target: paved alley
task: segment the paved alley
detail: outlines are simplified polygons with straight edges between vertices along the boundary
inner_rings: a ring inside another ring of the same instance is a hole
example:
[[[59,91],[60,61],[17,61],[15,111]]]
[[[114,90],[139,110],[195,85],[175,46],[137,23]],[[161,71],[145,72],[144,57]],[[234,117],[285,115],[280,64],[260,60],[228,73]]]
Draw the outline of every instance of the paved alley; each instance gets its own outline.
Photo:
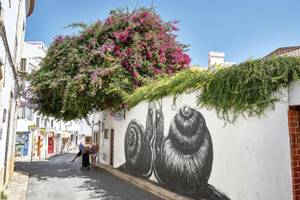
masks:
[[[45,161],[23,162],[17,162],[16,164],[17,170],[22,170],[30,173],[30,175],[26,197],[27,200],[71,200],[102,199],[109,200],[107,199],[148,200],[158,200],[159,198],[118,178],[99,168],[93,168],[90,170],[80,170],[81,163],[81,159],[77,159],[74,163],[70,162],[76,154],[63,154],[61,155],[57,155]]]

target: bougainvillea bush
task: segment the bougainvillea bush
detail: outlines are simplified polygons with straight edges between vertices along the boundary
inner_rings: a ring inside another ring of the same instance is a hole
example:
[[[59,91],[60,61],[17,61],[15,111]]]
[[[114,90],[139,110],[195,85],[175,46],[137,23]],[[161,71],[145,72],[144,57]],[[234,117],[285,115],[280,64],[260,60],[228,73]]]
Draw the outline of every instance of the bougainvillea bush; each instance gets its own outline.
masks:
[[[167,22],[163,21],[160,16],[156,14],[154,10],[141,8],[131,12],[127,10],[116,10],[111,12],[108,18],[103,21],[98,21],[92,25],[86,26],[76,35],[66,36],[58,36],[50,47],[40,69],[29,77],[30,79],[34,96],[31,101],[39,105],[39,109],[42,114],[66,120],[70,120],[84,117],[90,112],[94,110],[117,110],[125,106],[124,101],[125,97],[139,87],[161,75],[171,75],[183,69],[187,68],[190,63],[190,58],[185,52],[187,47],[177,41],[174,32],[178,30],[176,26],[177,21]]]

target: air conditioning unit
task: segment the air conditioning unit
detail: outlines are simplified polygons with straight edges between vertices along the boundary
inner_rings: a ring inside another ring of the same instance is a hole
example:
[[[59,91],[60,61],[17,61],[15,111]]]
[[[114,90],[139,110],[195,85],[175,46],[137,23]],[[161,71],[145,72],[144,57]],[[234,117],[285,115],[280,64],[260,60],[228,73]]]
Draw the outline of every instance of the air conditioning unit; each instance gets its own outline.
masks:
[[[27,73],[27,69],[26,71],[27,67],[27,59],[26,58],[22,58],[19,66],[18,71],[19,74],[23,74]]]

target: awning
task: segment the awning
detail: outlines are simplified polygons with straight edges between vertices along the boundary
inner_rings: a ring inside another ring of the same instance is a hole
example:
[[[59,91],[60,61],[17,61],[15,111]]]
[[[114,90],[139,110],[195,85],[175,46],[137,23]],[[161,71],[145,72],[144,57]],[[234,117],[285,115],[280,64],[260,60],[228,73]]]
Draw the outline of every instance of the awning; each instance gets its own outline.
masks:
[[[64,138],[68,138],[72,135],[68,132],[62,132],[61,137]]]

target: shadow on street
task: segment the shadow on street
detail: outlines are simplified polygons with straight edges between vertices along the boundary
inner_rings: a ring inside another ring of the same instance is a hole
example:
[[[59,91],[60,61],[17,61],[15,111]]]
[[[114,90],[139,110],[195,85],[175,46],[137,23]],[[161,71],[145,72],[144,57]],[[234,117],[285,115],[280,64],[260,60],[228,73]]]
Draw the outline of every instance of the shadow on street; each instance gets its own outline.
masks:
[[[81,158],[79,158],[73,163],[70,161],[74,158],[75,154],[61,154],[52,157],[48,160],[28,162],[17,162],[16,165],[17,170],[29,172],[30,176],[26,198],[29,200],[42,199],[54,199],[58,200],[63,199],[130,199],[134,200],[139,199],[151,199],[155,200],[159,198],[106,172],[105,170],[98,168],[92,168],[89,170],[81,170]]]

